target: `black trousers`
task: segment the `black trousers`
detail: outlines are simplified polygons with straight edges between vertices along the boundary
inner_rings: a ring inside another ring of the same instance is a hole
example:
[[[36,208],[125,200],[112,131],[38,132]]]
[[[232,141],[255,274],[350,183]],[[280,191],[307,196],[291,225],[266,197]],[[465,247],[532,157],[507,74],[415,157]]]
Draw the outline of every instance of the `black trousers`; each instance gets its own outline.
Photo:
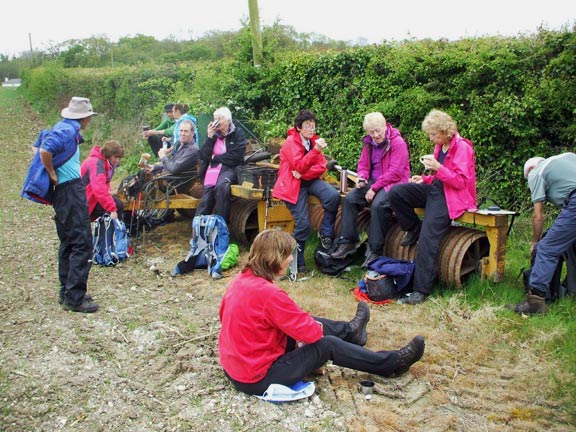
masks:
[[[216,214],[222,216],[227,224],[229,221],[231,194],[231,185],[237,183],[237,176],[235,170],[222,167],[216,185],[203,188],[203,193],[195,213],[195,215],[205,215]]]
[[[440,246],[451,225],[451,220],[449,216],[442,182],[436,179],[431,185],[422,183],[418,184],[412,183],[397,185],[391,188],[389,192],[390,202],[397,217],[402,230],[407,231],[414,229],[420,221],[413,208],[425,207],[425,211],[418,243],[415,264],[415,271],[413,289],[428,296],[432,291],[434,282],[437,274]]]
[[[90,216],[94,220],[103,215],[107,213],[109,213],[99,204],[101,203],[97,203]],[[124,207],[124,206],[122,202],[116,195],[112,195],[116,205],[118,217],[121,221],[123,217]]]
[[[234,380],[227,375],[237,390],[254,395],[262,395],[270,384],[281,384],[287,386],[291,386],[324,365],[329,359],[336,365],[360,371],[388,377],[392,375],[398,360],[398,355],[396,351],[379,351],[375,352],[346,341],[351,337],[352,333],[348,322],[337,321],[316,317],[315,319],[323,324],[324,336],[318,342],[295,349],[295,341],[289,338],[286,353],[275,361],[269,369],[267,374],[261,381],[254,383],[242,383]]]
[[[85,188],[80,178],[56,186],[54,196],[53,206],[55,213],[55,220],[57,232],[60,242],[58,257],[58,269],[60,288],[63,292],[65,303],[75,306],[80,305],[87,290],[87,281],[91,266],[92,250],[92,234]]]
[[[370,251],[378,255],[382,255],[388,230],[392,220],[392,210],[389,199],[388,192],[382,188],[376,194],[370,206],[370,222],[368,234],[368,243],[370,247]],[[359,236],[357,218],[358,212],[369,205],[365,198],[365,194],[369,189],[369,185],[362,188],[356,188],[347,193],[342,205],[342,217],[340,225],[340,236],[344,242],[358,242]]]

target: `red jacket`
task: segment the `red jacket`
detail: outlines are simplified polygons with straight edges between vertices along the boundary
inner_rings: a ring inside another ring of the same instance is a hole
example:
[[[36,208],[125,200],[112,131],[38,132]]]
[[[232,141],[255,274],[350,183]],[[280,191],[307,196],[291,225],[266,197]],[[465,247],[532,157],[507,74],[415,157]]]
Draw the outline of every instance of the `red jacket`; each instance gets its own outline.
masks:
[[[222,326],[219,336],[219,356],[222,367],[231,378],[242,383],[254,383],[263,379],[274,362],[286,352],[287,337],[310,344],[319,341],[323,335],[320,325],[307,313],[301,310],[297,304],[286,293],[275,284],[253,274],[252,270],[248,269],[235,276],[224,295],[220,307],[219,315]]]
[[[450,218],[455,219],[462,215],[466,210],[476,210],[476,185],[474,152],[472,142],[461,137],[457,132],[451,140],[449,149],[443,164],[434,175],[422,175],[423,183],[431,184],[435,177],[443,182],[446,201]],[[435,146],[434,153],[435,158],[438,159],[441,146]]]
[[[110,192],[110,182],[114,173],[114,169],[108,160],[101,154],[100,147],[94,146],[91,150],[88,158],[81,164],[81,175],[85,185],[90,215],[98,202],[108,213],[117,211],[116,204]]]
[[[319,179],[326,171],[326,160],[322,152],[314,148],[317,135],[313,136],[310,144],[312,148],[307,154],[305,150],[300,133],[294,128],[288,129],[288,136],[283,145],[280,151],[280,164],[278,172],[278,177],[273,189],[273,198],[280,199],[294,204],[297,202],[300,189],[301,180],[312,180]],[[301,179],[296,179],[291,172],[295,170],[301,174]]]

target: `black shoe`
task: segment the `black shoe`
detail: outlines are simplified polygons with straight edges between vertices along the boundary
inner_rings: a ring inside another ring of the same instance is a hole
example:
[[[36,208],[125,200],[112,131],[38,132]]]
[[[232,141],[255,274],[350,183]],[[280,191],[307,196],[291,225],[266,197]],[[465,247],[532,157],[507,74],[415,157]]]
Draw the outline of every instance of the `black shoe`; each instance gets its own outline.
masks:
[[[62,306],[64,310],[68,311],[86,313],[93,313],[97,311],[99,307],[96,303],[83,299],[82,303],[81,304],[76,306],[70,305],[68,303],[64,302]]]
[[[422,303],[426,300],[428,296],[420,292],[416,291],[409,293],[404,297],[398,300],[398,303],[403,304],[415,305],[418,304]]]
[[[64,303],[64,292],[62,291],[60,291],[58,297],[58,303],[61,305],[65,304]],[[86,293],[83,299],[89,301],[87,302],[92,302],[92,300],[93,300],[91,296],[87,294]]]
[[[333,245],[333,240],[332,238],[327,236],[319,235],[319,237],[322,248],[326,250],[326,251],[330,251],[332,249]]]
[[[330,256],[335,259],[342,259],[352,254],[356,251],[356,247],[355,243],[351,242],[341,242],[338,246],[334,252],[332,252]]]
[[[377,260],[382,255],[374,253],[371,252],[366,258],[362,264],[361,267],[365,269],[373,262]]]
[[[365,345],[367,341],[367,334],[366,330],[367,324],[370,319],[370,309],[367,303],[363,302],[359,302],[357,308],[356,315],[349,323],[352,333],[351,337],[348,340],[348,342],[361,346]]]
[[[394,372],[395,376],[400,376],[408,371],[411,365],[420,360],[423,355],[425,348],[425,342],[423,336],[419,335],[412,339],[412,340],[409,344],[397,351],[398,355],[398,360]]]
[[[415,228],[411,230],[406,232],[403,239],[400,243],[400,246],[405,247],[411,246],[417,242],[420,234],[421,224],[419,222]]]

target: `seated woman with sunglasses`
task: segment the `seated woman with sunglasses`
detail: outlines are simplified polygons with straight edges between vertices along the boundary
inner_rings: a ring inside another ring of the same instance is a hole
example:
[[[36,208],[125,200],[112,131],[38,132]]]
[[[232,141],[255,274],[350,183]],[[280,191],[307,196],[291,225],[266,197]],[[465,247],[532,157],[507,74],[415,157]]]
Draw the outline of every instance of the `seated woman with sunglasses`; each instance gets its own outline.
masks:
[[[219,336],[219,358],[225,373],[237,390],[254,395],[262,395],[271,384],[281,384],[289,387],[300,381],[330,360],[336,365],[387,377],[397,376],[407,372],[411,365],[422,357],[425,346],[423,336],[417,336],[407,345],[399,350],[391,351],[373,351],[363,348],[367,341],[366,327],[370,316],[369,306],[361,301],[358,305],[356,315],[350,322],[338,321],[312,316],[301,309],[274,281],[285,273],[292,260],[296,242],[290,234],[279,230],[265,230],[257,235],[250,249],[248,261],[243,270],[232,280],[222,300],[219,315],[222,326]]]

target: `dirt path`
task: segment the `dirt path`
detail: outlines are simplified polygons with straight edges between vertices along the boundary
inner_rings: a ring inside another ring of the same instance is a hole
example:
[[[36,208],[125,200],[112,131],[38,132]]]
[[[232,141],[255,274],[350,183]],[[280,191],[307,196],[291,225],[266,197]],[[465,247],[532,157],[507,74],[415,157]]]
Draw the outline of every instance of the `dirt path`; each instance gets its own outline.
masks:
[[[33,204],[18,197],[31,153],[29,147],[41,125],[20,103],[12,106],[0,105],[0,267],[0,431],[347,431],[501,431],[574,430],[574,425],[547,393],[551,362],[529,349],[529,343],[512,340],[505,330],[518,322],[503,322],[493,307],[471,312],[464,305],[463,297],[455,294],[447,305],[432,301],[424,307],[411,308],[400,305],[372,308],[368,347],[374,349],[397,348],[419,332],[427,338],[428,347],[423,361],[401,379],[389,380],[373,377],[379,392],[369,402],[358,392],[357,383],[367,375],[329,365],[324,376],[316,377],[317,392],[310,400],[284,405],[269,404],[236,392],[224,377],[217,360],[218,305],[233,270],[221,281],[211,281],[203,271],[172,280],[167,273],[187,252],[191,223],[183,218],[157,229],[135,242],[136,254],[117,268],[91,268],[90,291],[102,308],[96,314],[86,315],[64,312],[57,303],[56,251],[58,245],[51,208]],[[355,309],[350,282],[318,277],[308,282],[283,285],[310,312],[334,318],[350,319]],[[547,338],[544,332],[534,338]]]

